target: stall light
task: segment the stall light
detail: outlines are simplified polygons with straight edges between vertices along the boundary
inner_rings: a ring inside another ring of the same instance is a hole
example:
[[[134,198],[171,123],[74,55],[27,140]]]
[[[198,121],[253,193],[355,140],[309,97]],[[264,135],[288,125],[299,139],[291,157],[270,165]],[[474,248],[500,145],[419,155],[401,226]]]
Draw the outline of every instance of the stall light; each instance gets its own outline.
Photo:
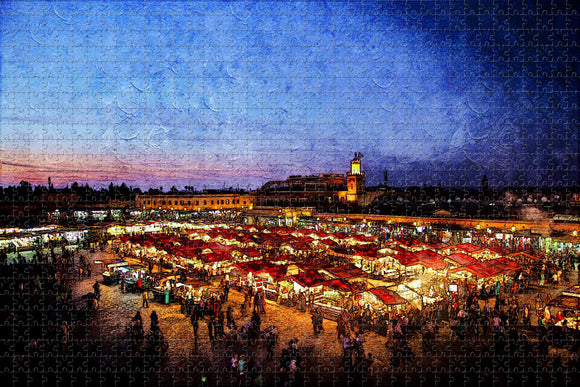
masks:
[[[516,227],[514,226],[512,227],[511,228],[512,233],[513,232],[516,231]]]
[[[578,235],[578,231],[574,230],[572,233],[573,236],[577,236]]]
[[[476,226],[476,230],[477,228],[478,230],[482,228],[481,227],[478,223]]]

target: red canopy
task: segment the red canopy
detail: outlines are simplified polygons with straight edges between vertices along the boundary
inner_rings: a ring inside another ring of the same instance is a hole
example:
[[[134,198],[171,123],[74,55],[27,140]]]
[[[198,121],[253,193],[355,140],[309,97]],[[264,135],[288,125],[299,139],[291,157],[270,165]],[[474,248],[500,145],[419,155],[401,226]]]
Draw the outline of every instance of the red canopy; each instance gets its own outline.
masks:
[[[423,265],[424,266],[436,270],[440,270],[444,269],[447,265],[441,255],[430,250],[422,250],[420,251],[412,252],[408,252],[400,254],[394,256],[402,265],[407,266]]]
[[[398,305],[407,303],[405,299],[395,292],[384,287],[378,287],[368,290],[385,304],[388,305]]]
[[[217,251],[207,254],[202,254],[200,257],[201,260],[206,263],[220,262],[224,261],[228,261],[232,259],[231,255],[225,251]]]
[[[201,249],[193,247],[189,248],[190,247],[182,247],[174,249],[174,253],[175,255],[187,258],[193,258],[199,256],[201,252]]]
[[[466,270],[475,275],[482,278],[494,277],[495,276],[517,270],[521,268],[519,264],[502,257],[503,258],[498,258],[459,268],[454,269],[450,272],[455,272],[463,270]]]
[[[323,286],[326,288],[330,288],[336,290],[344,292],[350,292],[354,291],[352,285],[342,279],[338,278],[337,279],[333,279],[328,281],[323,282]]]
[[[351,264],[346,264],[348,265],[344,265],[333,267],[328,267],[323,269],[330,273],[337,278],[343,279],[352,278],[362,277],[366,277],[366,273],[362,270],[355,266]]]
[[[450,256],[445,256],[445,258],[452,261],[460,266],[470,265],[478,263],[478,261],[474,258],[466,254],[459,252],[458,253],[454,253],[449,255]]]
[[[313,271],[307,272],[301,272],[295,275],[292,275],[291,278],[299,284],[304,287],[312,287],[317,286],[324,282],[324,279],[320,277],[317,273]]]
[[[481,248],[470,243],[464,243],[462,244],[451,246],[450,247],[464,252],[469,254],[481,249]]]

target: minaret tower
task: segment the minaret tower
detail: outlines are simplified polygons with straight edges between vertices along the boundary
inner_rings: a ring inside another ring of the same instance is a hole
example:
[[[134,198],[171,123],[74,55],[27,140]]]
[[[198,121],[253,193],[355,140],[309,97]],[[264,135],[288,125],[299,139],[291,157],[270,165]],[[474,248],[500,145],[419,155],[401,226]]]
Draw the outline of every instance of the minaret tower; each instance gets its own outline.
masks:
[[[365,174],[361,170],[361,159],[364,155],[355,152],[354,158],[351,162],[351,169],[350,173],[347,173],[347,201],[352,202],[358,201],[360,195],[365,192]]]

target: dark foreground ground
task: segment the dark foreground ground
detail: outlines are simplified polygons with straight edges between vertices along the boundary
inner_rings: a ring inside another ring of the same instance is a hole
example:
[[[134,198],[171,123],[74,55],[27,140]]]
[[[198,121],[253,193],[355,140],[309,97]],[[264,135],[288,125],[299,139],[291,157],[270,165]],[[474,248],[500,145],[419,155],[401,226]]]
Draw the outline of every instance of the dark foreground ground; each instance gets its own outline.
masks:
[[[252,384],[245,378],[241,385],[282,386],[289,382],[289,375],[280,371],[280,355],[291,339],[297,338],[302,361],[294,385],[307,386],[542,386],[577,386],[580,379],[572,349],[564,343],[543,343],[538,340],[534,327],[517,329],[530,338],[530,347],[511,357],[508,343],[495,342],[492,332],[463,340],[449,339],[449,328],[443,324],[434,341],[425,346],[419,334],[410,335],[410,350],[395,356],[385,346],[386,338],[373,332],[366,332],[364,350],[374,355],[374,361],[364,376],[359,370],[349,370],[344,366],[342,344],[336,337],[336,322],[324,319],[323,333],[314,336],[309,314],[272,303],[267,304],[261,328],[274,325],[280,329],[280,337],[272,359],[268,359],[264,342],[251,343],[229,340],[209,340],[206,320],[201,320],[196,340],[189,319],[180,312],[179,305],[164,305],[150,302],[150,308],[143,308],[140,294],[122,293],[119,286],[101,286],[101,296],[97,310],[89,312],[76,311],[75,306],[84,305],[83,295],[93,291],[92,286],[101,276],[95,264],[91,277],[79,279],[76,270],[66,270],[63,275],[70,285],[72,305],[67,309],[59,295],[61,290],[46,285],[42,299],[28,291],[11,288],[6,285],[50,276],[50,270],[20,268],[3,271],[2,312],[1,370],[7,385],[116,386],[139,385],[166,386],[227,386],[240,383],[230,370],[230,359],[235,354],[243,354],[255,364]],[[154,309],[159,316],[160,326],[168,344],[167,351],[161,354],[148,352],[145,341],[132,342],[124,329],[139,309],[143,316],[145,332],[149,332],[150,314]],[[250,320],[250,315],[241,316],[239,307],[244,297],[239,292],[232,291],[225,306],[233,306],[238,327]],[[59,327],[59,322],[69,319],[70,323],[66,341]],[[109,253],[86,253],[92,261]],[[535,292],[520,296],[532,305]],[[545,287],[539,291],[556,294],[562,290]],[[540,355],[543,345],[547,345],[547,353]],[[577,272],[573,272],[572,281],[577,281]]]

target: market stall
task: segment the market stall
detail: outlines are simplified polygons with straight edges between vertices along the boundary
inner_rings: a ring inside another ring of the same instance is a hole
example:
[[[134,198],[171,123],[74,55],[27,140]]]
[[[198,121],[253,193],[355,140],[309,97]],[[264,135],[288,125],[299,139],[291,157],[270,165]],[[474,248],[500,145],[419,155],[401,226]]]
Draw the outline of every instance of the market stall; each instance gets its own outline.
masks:
[[[320,308],[326,318],[337,319],[343,309],[351,307],[353,305],[349,305],[349,301],[354,292],[352,285],[345,280],[341,279],[333,279],[322,282],[322,292],[315,297],[314,306]]]
[[[122,259],[103,259],[101,260],[96,260],[95,263],[101,265],[103,280],[103,284],[108,285],[118,284],[121,278],[123,272],[121,268],[129,266],[129,263]]]
[[[118,269],[121,276],[121,280],[124,281],[126,291],[130,292],[134,292],[141,291],[146,285],[145,281],[148,273],[147,269],[141,265],[129,265],[127,266],[122,266]]]
[[[576,330],[580,329],[580,320],[579,316],[580,308],[580,285],[576,285],[566,289],[561,295],[551,300],[548,304],[550,306],[559,308],[563,310],[566,317],[565,319],[568,327]],[[556,325],[562,326],[563,322],[562,320]]]
[[[164,304],[168,304],[172,302],[176,299],[175,290],[175,282],[177,277],[170,275],[163,275],[160,279],[156,280],[157,287],[156,285],[150,289],[153,297],[153,301]]]
[[[360,302],[361,306],[366,307],[366,304],[370,306],[371,310],[380,311],[400,310],[407,302],[406,300],[394,291],[384,287],[376,287],[362,293]]]

